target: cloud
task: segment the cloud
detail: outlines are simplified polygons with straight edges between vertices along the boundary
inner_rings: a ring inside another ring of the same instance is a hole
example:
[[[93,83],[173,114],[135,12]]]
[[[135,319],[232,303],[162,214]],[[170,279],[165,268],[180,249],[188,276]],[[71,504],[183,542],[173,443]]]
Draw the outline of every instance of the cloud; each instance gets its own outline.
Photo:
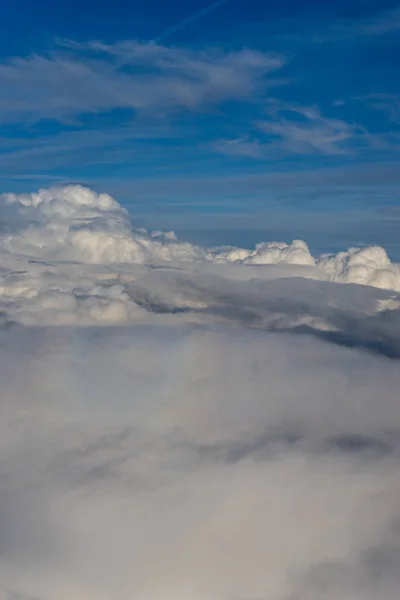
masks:
[[[116,163],[134,161],[136,165],[142,165],[156,160],[167,144],[176,138],[179,130],[173,130],[169,123],[165,121],[149,124],[146,119],[138,119],[132,128],[132,123],[101,129],[101,126],[90,130],[80,127],[74,130],[66,130],[56,134],[39,136],[33,140],[29,136],[15,139],[12,147],[7,139],[0,143],[0,166],[3,172],[2,179],[41,179],[45,181],[49,179],[66,180],[71,178],[49,174],[49,171],[68,169],[69,173],[80,169],[79,165],[84,163],[86,168],[95,167],[101,164],[115,165]]]
[[[3,597],[14,598],[97,600],[135,596],[139,600],[226,598],[281,598],[289,600],[326,598],[376,600],[396,600],[399,567],[399,408],[396,394],[400,383],[397,363],[311,339],[255,331],[215,328],[171,327],[154,323],[150,326],[117,329],[25,328],[0,332],[1,419],[0,510],[0,565]]]
[[[230,156],[244,156],[269,160],[276,160],[292,154],[333,156],[345,154],[354,154],[357,150],[376,149],[384,149],[390,147],[388,137],[383,135],[371,134],[363,127],[355,123],[350,123],[343,120],[330,118],[323,116],[318,106],[301,106],[271,98],[265,108],[265,112],[268,116],[268,120],[259,120],[253,123],[258,136],[253,139],[246,137],[230,139],[220,139],[211,144],[211,148],[220,153]]]
[[[185,19],[172,26],[168,28],[155,39],[154,41],[158,43],[168,37],[175,33],[180,31],[207,15],[221,7],[228,1],[226,0],[216,0],[207,6],[198,11]]]
[[[179,110],[196,111],[229,100],[240,101],[251,100],[260,88],[264,89],[267,82],[266,77],[272,72],[280,69],[284,63],[284,58],[259,51],[247,49],[231,52],[210,49],[199,51],[163,46],[153,42],[141,43],[134,40],[111,45],[95,42],[82,44],[66,41],[59,50],[45,56],[35,54],[25,58],[19,57],[9,59],[0,65],[0,84],[4,91],[0,101],[0,120],[4,123],[37,121],[41,119],[53,119],[64,122],[77,118],[84,113],[94,113],[108,111],[115,108],[129,108],[141,113],[161,116]]]
[[[160,43],[131,40],[108,44],[100,41],[78,42],[64,39],[49,53],[7,58],[0,63],[0,84],[4,90],[0,100],[0,122],[15,129],[12,138],[9,134],[0,156],[0,166],[7,176],[30,173],[37,177],[59,172],[61,180],[66,180],[66,168],[75,180],[86,179],[89,168],[92,177],[97,179],[102,165],[107,165],[112,173],[117,163],[126,171],[159,163],[163,168],[185,160],[190,170],[201,162],[209,171],[220,167],[210,150],[224,156],[276,162],[290,155],[333,157],[374,152],[374,156],[397,152],[398,140],[394,133],[370,133],[362,125],[324,115],[317,106],[303,106],[270,98],[271,88],[289,83],[280,75],[287,61],[284,56],[249,48],[232,51],[216,48],[195,49],[167,46]],[[187,135],[187,115],[192,115],[191,136]],[[186,117],[186,131],[179,130],[181,117]],[[18,128],[22,122],[26,131],[22,136]],[[263,102],[267,109],[260,114]],[[245,104],[250,110],[239,110]],[[217,126],[210,126],[214,118]]]
[[[72,185],[43,191],[32,194],[3,194],[4,208],[12,213],[14,209],[17,226],[15,233],[6,234],[3,238],[3,249],[12,254],[20,253],[43,258],[49,257],[65,259],[80,260],[86,263],[143,263],[146,259],[157,258],[170,260],[174,258],[190,260],[193,251],[194,257],[201,256],[189,245],[177,244],[173,236],[158,234],[150,235],[142,230],[138,230],[132,235],[130,220],[126,211],[109,194],[98,194],[85,187]],[[164,246],[161,242],[165,240],[169,243]],[[185,256],[185,246],[188,252]]]
[[[243,138],[229,139],[222,139],[214,141],[209,146],[214,151],[228,156],[237,157],[260,158],[263,154],[263,148],[258,140],[253,140],[248,137]]]
[[[380,93],[371,93],[366,95],[355,98],[357,100],[363,101],[369,106],[374,109],[378,110],[384,113],[388,116],[391,121],[396,123],[400,122],[400,97],[394,94]]]
[[[282,101],[272,100],[267,107],[267,112],[270,116],[270,121],[261,121],[257,124],[262,131],[273,138],[278,138],[282,148],[292,153],[305,154],[315,153],[329,155],[344,154],[354,151],[354,143],[358,140],[363,141],[364,129],[358,125],[348,123],[342,120],[324,117],[317,106],[297,106]]]
[[[133,227],[126,211],[110,195],[79,186],[67,186],[26,194],[5,194],[0,199],[0,382],[0,590],[6,600],[103,600],[134,597],[138,600],[252,598],[292,600],[329,599],[395,600],[398,594],[400,554],[399,509],[400,410],[398,401],[400,319],[399,266],[391,263],[382,247],[356,249],[330,256],[313,257],[304,241],[261,243],[254,248],[203,248],[178,241],[172,232],[149,232]]]
[[[173,232],[148,231],[133,227],[128,213],[109,194],[97,193],[80,185],[68,185],[31,194],[5,194],[1,197],[0,210],[2,229],[0,237],[1,279],[0,286],[2,323],[87,323],[98,322],[130,323],[147,321],[151,312],[181,315],[190,312],[189,318],[218,317],[213,298],[220,287],[237,278],[253,279],[306,278],[339,283],[355,283],[392,291],[383,296],[373,294],[375,311],[397,307],[396,292],[400,292],[400,266],[391,262],[382,247],[353,248],[336,254],[313,257],[305,241],[259,243],[253,250],[235,247],[205,248],[178,240]],[[165,269],[171,276],[159,299],[152,279],[148,289],[145,278],[156,269],[156,281],[164,282]],[[209,292],[205,295],[197,284],[189,284],[196,272],[198,282],[203,275]],[[175,290],[174,276],[186,273],[188,284]],[[323,328],[327,322],[327,315],[318,315]],[[252,294],[257,283],[248,283],[248,294]],[[140,282],[138,295],[132,286],[135,281]],[[237,311],[235,307],[225,307],[228,313]],[[307,314],[305,318],[308,323],[314,319]],[[219,278],[212,277],[216,268]],[[238,289],[231,296],[237,297]]]
[[[391,10],[385,11],[378,16],[361,21],[354,27],[352,35],[365,35],[369,36],[382,35],[398,31],[400,28],[400,9],[397,7]],[[345,27],[343,31],[347,31]]]
[[[400,9],[396,7],[392,9],[381,11],[377,14],[364,18],[343,20],[336,23],[329,30],[313,37],[316,42],[325,42],[340,41],[360,37],[382,36],[397,32],[400,28]]]

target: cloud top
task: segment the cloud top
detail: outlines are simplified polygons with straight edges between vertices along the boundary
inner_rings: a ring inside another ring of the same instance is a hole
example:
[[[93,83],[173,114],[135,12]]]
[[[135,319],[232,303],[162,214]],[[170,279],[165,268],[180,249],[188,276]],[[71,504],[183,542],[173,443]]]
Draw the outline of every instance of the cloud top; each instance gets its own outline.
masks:
[[[173,232],[149,231],[134,227],[126,210],[110,196],[79,185],[43,189],[31,194],[3,194],[0,198],[0,211],[3,225],[0,233],[1,285],[1,300],[6,321],[34,322],[38,319],[47,322],[130,322],[143,319],[150,306],[168,312],[207,307],[224,281],[247,280],[248,293],[252,293],[252,281],[285,278],[304,278],[334,283],[361,284],[392,292],[393,300],[386,296],[379,299],[382,307],[397,306],[394,292],[400,292],[400,267],[390,261],[384,249],[379,247],[353,248],[335,255],[312,256],[305,241],[297,240],[291,242],[261,242],[253,249],[226,247],[203,248],[177,239]],[[151,281],[151,290],[132,295],[130,285],[155,268],[158,276]],[[167,292],[168,300],[151,298],[165,271],[171,274],[167,287],[163,287],[162,296]],[[184,288],[174,289],[174,274],[184,273],[187,278]],[[200,288],[201,277],[205,277],[206,287],[215,291],[205,296]]]

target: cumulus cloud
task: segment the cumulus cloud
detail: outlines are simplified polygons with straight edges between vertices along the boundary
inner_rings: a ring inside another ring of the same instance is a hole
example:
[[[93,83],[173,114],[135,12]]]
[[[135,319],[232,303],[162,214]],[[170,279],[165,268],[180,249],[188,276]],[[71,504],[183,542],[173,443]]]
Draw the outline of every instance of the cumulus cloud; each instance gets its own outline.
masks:
[[[98,194],[87,188],[80,186],[67,186],[48,190],[41,190],[37,193],[20,195],[10,194],[3,195],[4,207],[10,211],[14,209],[20,220],[20,228],[16,227],[16,231],[3,236],[3,248],[11,253],[24,253],[30,255],[75,260],[85,263],[141,263],[148,259],[157,258],[167,260],[174,258],[185,260],[201,256],[200,252],[188,244],[177,243],[174,234],[157,232],[152,235],[143,230],[137,230],[133,233],[128,214],[109,194]]]
[[[3,322],[44,322],[132,322],[149,318],[147,312],[180,313],[188,309],[202,309],[216,315],[214,304],[224,286],[237,285],[230,293],[234,299],[240,291],[237,286],[246,280],[247,302],[241,295],[241,303],[247,305],[259,282],[285,278],[306,279],[311,290],[312,280],[370,286],[389,291],[383,295],[373,291],[375,310],[396,308],[400,282],[400,267],[390,261],[384,249],[379,247],[353,248],[335,255],[312,256],[306,243],[299,239],[289,244],[284,242],[262,242],[252,249],[229,247],[204,248],[178,240],[173,232],[147,231],[133,226],[127,212],[112,196],[75,185],[45,190],[30,194],[5,194],[1,197],[0,210],[3,225],[0,237],[1,263],[1,301]],[[314,315],[315,319],[326,325],[326,315]],[[157,298],[157,290],[162,285],[161,297]],[[292,291],[286,290],[287,298],[291,297]],[[302,316],[309,322],[312,316]]]

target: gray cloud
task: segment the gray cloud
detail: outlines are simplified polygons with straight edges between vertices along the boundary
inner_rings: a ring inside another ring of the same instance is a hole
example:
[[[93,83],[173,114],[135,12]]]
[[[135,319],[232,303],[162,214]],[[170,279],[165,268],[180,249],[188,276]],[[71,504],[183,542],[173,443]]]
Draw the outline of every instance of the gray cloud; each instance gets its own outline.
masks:
[[[135,594],[138,599],[174,597],[191,598],[319,598],[323,590],[326,597],[393,600],[398,580],[398,504],[399,414],[397,398],[399,371],[396,363],[308,338],[220,327],[163,326],[153,321],[152,325],[120,329],[23,328],[1,333],[0,372],[2,376],[0,489],[2,501],[0,524],[3,534],[0,557],[3,590],[12,598],[104,599]]]
[[[324,282],[297,278],[285,278],[285,270],[282,278],[268,280],[257,279],[257,270],[253,271],[251,281],[237,282],[221,277],[170,271],[154,271],[137,279],[136,283],[128,286],[128,292],[137,303],[148,311],[160,314],[175,314],[177,319],[187,320],[191,313],[200,322],[237,324],[247,327],[278,332],[287,332],[316,337],[337,345],[359,348],[393,358],[400,358],[400,346],[398,342],[400,331],[400,310],[375,312],[376,302],[389,306],[394,298],[393,294],[382,292],[378,295],[370,289],[349,285],[344,287]]]

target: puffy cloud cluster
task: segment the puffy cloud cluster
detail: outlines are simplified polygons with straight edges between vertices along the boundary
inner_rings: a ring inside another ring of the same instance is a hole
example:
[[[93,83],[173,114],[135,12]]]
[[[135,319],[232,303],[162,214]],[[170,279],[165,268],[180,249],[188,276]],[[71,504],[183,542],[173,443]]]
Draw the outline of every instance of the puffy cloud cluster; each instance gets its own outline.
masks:
[[[255,250],[249,250],[234,248],[216,255],[214,260],[225,260],[247,264],[283,264],[314,266],[321,272],[321,276],[329,281],[367,285],[383,289],[391,289],[400,292],[400,265],[391,262],[384,248],[376,246],[361,248],[350,248],[349,250],[330,255],[324,255],[316,258],[312,256],[306,243],[301,240],[295,240],[290,244],[283,242],[270,242],[257,244]]]
[[[318,261],[318,266],[324,270],[332,281],[362,284],[385,289],[391,289],[400,291],[400,266],[391,262],[383,248],[376,246],[361,248],[352,248],[345,252],[340,252],[335,255],[322,257]]]
[[[242,262],[245,264],[277,264],[284,263],[289,264],[308,265],[315,266],[315,260],[311,255],[307,245],[303,240],[295,240],[291,245],[281,242],[269,242],[257,244],[255,250],[251,251],[243,249],[234,248],[226,252],[217,254],[214,260],[227,260],[235,262]]]
[[[45,190],[30,194],[3,194],[2,200],[6,207],[15,211],[16,222],[15,230],[1,237],[1,248],[11,253],[20,253],[35,257],[77,261],[90,264],[139,263],[154,259],[167,260],[191,260],[201,257],[202,253],[190,244],[178,243],[172,233],[163,234],[157,231],[152,236],[144,230],[132,230],[129,216],[116,200],[107,194],[99,194],[87,188],[75,185]]]
[[[313,258],[305,241],[259,243],[254,250],[240,248],[203,248],[178,240],[172,232],[151,232],[133,227],[127,211],[111,196],[77,185],[45,190],[30,194],[3,194],[0,199],[0,214],[2,225],[0,236],[0,302],[4,320],[27,323],[40,322],[64,323],[109,322],[122,323],[146,319],[150,305],[170,312],[198,308],[214,311],[216,298],[223,287],[234,281],[247,279],[247,295],[253,294],[256,281],[293,277],[333,282],[361,284],[400,292],[400,266],[391,263],[383,248],[375,247],[353,249],[333,255]],[[382,297],[374,294],[381,308],[397,307],[397,299],[388,295]],[[151,278],[149,290],[143,278],[157,266],[157,276]],[[175,273],[185,273],[184,289],[176,284]],[[146,292],[132,293],[132,282],[139,282]],[[152,297],[162,283],[162,298]],[[170,275],[168,282],[161,275],[167,266]],[[235,298],[237,289],[232,291]]]

